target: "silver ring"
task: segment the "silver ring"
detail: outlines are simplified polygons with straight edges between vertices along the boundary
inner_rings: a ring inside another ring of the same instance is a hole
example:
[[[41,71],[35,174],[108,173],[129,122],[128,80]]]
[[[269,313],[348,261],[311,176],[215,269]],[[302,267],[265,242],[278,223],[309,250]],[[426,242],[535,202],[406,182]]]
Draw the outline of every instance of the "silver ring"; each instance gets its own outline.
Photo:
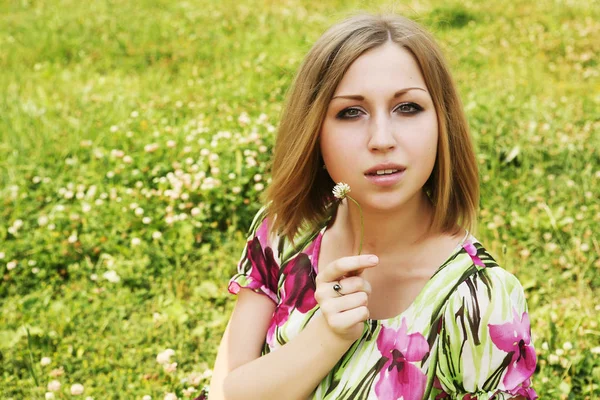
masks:
[[[337,282],[333,285],[333,289],[339,296],[343,296],[345,294],[341,293],[342,287],[340,283],[338,282]]]

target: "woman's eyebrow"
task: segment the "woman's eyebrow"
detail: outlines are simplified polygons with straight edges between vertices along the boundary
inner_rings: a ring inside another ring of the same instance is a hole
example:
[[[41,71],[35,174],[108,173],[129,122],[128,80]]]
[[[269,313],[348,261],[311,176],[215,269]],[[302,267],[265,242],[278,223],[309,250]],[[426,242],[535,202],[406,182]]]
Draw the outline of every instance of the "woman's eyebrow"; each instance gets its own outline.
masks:
[[[421,90],[425,92],[427,92],[427,90],[423,88],[419,87],[411,87],[407,88],[404,88],[396,92],[393,97],[395,98],[399,97],[404,94],[410,90],[415,90],[413,89]],[[335,96],[331,99],[333,100],[337,98],[342,98],[347,99],[358,100],[362,101],[365,98],[361,95],[337,95],[339,96]]]

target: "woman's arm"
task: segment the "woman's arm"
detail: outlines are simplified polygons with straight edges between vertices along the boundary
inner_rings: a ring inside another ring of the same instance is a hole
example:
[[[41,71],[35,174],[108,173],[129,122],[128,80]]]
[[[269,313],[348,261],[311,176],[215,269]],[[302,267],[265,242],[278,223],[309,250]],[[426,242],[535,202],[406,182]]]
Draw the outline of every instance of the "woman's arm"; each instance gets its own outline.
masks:
[[[363,334],[364,322],[369,318],[368,301],[371,290],[370,284],[361,277],[362,270],[376,266],[379,260],[373,254],[338,258],[320,270],[315,279],[315,299],[320,307],[305,328],[295,337],[279,349],[261,357],[261,352],[271,318],[275,309],[274,303],[268,297],[249,290],[240,290],[235,308],[221,343],[209,394],[211,400],[260,399],[305,400],[358,338]],[[344,288],[343,293],[336,292],[334,288],[338,283]]]
[[[353,340],[345,340],[332,332],[322,314],[318,312],[303,331],[291,341],[275,351],[262,357],[261,352],[271,318],[275,307],[272,301],[263,295],[245,289],[240,291],[236,305],[220,345],[213,372],[209,393],[210,400],[261,399],[306,399],[314,390],[352,344]]]

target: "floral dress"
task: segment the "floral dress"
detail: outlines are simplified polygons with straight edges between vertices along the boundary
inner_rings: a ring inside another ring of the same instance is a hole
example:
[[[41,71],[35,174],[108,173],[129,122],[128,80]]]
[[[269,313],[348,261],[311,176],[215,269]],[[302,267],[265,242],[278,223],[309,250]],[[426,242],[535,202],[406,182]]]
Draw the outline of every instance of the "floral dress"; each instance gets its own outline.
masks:
[[[527,399],[537,398],[530,379],[536,368],[536,355],[531,338],[529,316],[522,286],[512,274],[501,268],[473,236],[468,235],[428,281],[414,302],[401,314],[385,320],[368,319],[361,337],[354,343],[313,392],[310,399],[383,399],[387,400],[456,399],[501,400],[521,396]],[[283,237],[269,233],[269,220],[264,206],[254,218],[238,269],[229,284],[229,291],[235,295],[243,288],[249,288],[270,298],[276,306],[263,346],[263,355],[278,349],[295,338],[320,310],[314,296],[321,240],[333,213],[318,230],[300,232],[294,240],[295,247]]]

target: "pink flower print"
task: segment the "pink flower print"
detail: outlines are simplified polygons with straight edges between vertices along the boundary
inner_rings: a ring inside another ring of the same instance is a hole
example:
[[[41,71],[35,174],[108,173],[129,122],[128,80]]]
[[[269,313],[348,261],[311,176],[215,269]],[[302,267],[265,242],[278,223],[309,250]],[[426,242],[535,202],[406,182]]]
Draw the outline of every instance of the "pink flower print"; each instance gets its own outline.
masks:
[[[386,361],[381,370],[375,389],[378,398],[383,399],[421,400],[424,393],[426,382],[426,375],[411,362],[420,362],[429,351],[429,347],[425,338],[419,333],[407,334],[406,320],[402,318],[401,327],[397,330],[383,326],[377,340],[377,347]]]
[[[463,247],[467,252],[469,254],[475,265],[485,268],[485,264],[482,261],[477,255],[477,249],[471,241],[469,241],[464,244],[463,243]]]
[[[503,380],[504,385],[507,390],[512,391],[516,389],[518,385],[529,379],[535,371],[536,365],[536,355],[535,350],[531,344],[529,315],[525,312],[519,317],[518,312],[513,308],[513,321],[502,324],[488,324],[491,338],[495,346],[511,355],[511,360]]]
[[[280,291],[281,297],[281,302],[277,307],[272,318],[270,326],[267,335],[267,341],[271,340],[276,328],[282,326],[288,319],[291,312],[295,309],[304,314],[312,310],[317,304],[314,295],[316,288],[315,282],[312,277],[312,266],[308,255],[304,253],[300,253],[285,266],[282,273],[286,276],[284,284]]]
[[[534,400],[538,398],[537,394],[534,389],[530,386],[531,384],[531,379],[529,378],[523,382],[521,386],[517,387],[515,390],[511,391],[511,394],[516,396],[518,395],[522,396],[526,399],[530,400]]]
[[[252,266],[249,276],[249,284],[245,287],[255,290],[260,290],[267,294],[274,302],[278,302],[276,293],[278,284],[278,279],[279,267],[275,259],[272,247],[265,246],[263,251],[263,246],[258,237],[255,237],[247,243],[247,257],[250,261]],[[229,286],[230,293],[235,294],[239,293],[241,286],[236,282],[232,281]]]

